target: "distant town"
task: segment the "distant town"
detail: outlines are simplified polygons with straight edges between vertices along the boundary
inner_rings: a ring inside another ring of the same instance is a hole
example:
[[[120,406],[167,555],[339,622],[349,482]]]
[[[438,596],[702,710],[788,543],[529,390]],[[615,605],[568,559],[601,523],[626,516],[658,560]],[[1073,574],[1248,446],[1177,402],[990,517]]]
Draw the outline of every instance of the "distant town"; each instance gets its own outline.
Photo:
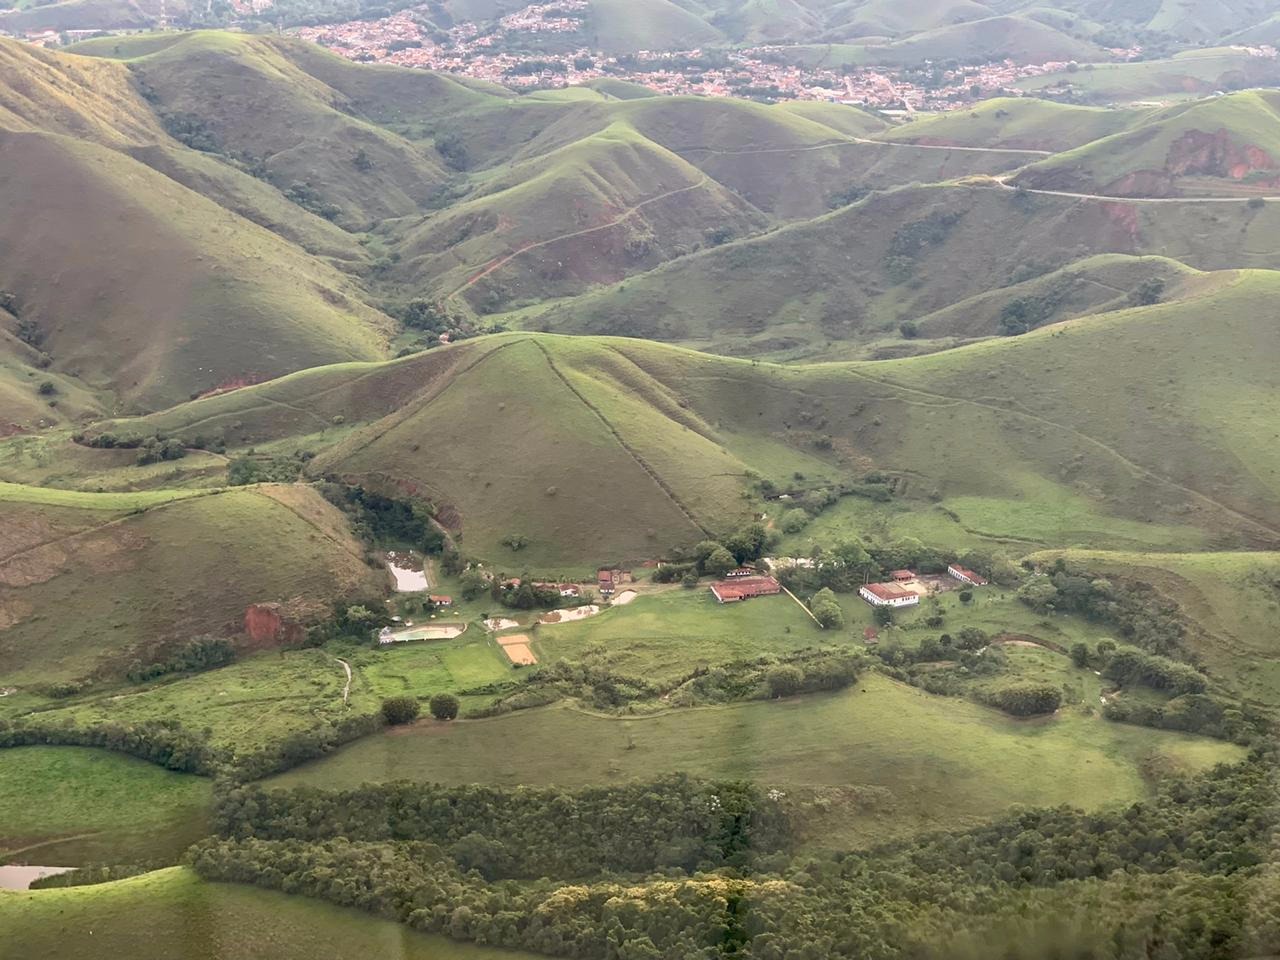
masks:
[[[1008,60],[947,70],[903,71],[874,67],[807,68],[782,62],[786,46],[761,46],[709,56],[703,49],[608,56],[584,47],[567,52],[517,52],[522,40],[548,34],[579,34],[588,6],[585,0],[561,0],[552,4],[534,4],[484,27],[468,21],[444,32],[422,25],[421,10],[415,7],[383,18],[296,29],[292,33],[355,61],[393,64],[464,75],[519,89],[569,87],[608,77],[641,85],[661,94],[830,101],[903,111],[954,109],[992,95],[1019,93],[1014,85],[1019,79],[1066,70],[1069,63],[1018,64]],[[1140,48],[1111,51],[1120,60],[1139,56]]]

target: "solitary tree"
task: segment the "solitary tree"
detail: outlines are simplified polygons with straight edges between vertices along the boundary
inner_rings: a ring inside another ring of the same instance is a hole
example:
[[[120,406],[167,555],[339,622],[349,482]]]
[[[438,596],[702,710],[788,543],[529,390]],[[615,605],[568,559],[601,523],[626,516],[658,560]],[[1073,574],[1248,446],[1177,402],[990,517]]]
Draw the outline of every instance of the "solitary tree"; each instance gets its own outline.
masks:
[[[418,717],[420,710],[420,705],[417,698],[405,696],[385,699],[381,706],[381,712],[387,723],[395,725],[411,723]]]
[[[737,567],[737,559],[723,546],[717,548],[707,556],[703,564],[703,568],[708,575],[715,576],[723,576]]]
[[[438,720],[452,720],[457,717],[460,705],[457,697],[448,693],[438,693],[429,700],[429,709],[433,717]]]
[[[843,611],[833,591],[828,588],[823,588],[813,595],[810,602],[810,608],[814,616],[824,629],[837,629],[844,626],[844,618]]]
[[[1071,647],[1070,654],[1072,660],[1077,667],[1083,667],[1087,666],[1089,659],[1089,651],[1087,646],[1082,642],[1078,642]]]

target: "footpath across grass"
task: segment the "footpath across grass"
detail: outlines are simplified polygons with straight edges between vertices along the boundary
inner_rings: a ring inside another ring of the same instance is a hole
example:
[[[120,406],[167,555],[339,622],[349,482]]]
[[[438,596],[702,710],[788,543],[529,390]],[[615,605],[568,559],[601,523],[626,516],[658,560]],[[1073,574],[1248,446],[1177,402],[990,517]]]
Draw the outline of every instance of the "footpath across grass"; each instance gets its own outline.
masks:
[[[206,833],[205,817],[211,793],[211,782],[194,776],[168,771],[138,759],[98,749],[56,746],[30,746],[0,750],[0,863],[9,858],[49,865],[65,865],[99,861],[128,862],[176,855]]]
[[[1052,718],[1020,722],[964,700],[932,696],[870,673],[846,693],[674,711],[643,719],[600,718],[562,704],[491,719],[443,724],[425,720],[414,727],[364,739],[332,755],[268,781],[281,786],[354,787],[364,782],[407,778],[461,784],[473,782],[581,787],[682,771],[701,776],[747,778],[795,792],[831,791],[856,801],[825,839],[831,843],[860,843],[889,836],[979,821],[1017,804],[1041,806],[1065,803],[1099,808],[1132,801],[1149,794],[1149,772],[1190,772],[1243,756],[1240,748],[1206,739],[1105,722],[1082,711],[1067,710]]]
[[[61,960],[98,960],[109,957],[133,960],[318,960],[322,958],[360,957],[364,960],[532,960],[533,954],[476,946],[416,932],[404,925],[310,899],[252,887],[201,882],[189,869],[177,867],[97,886],[22,892],[0,892],[0,956],[18,958],[57,957]]]
[[[542,663],[580,659],[589,652],[600,652],[616,673],[659,680],[682,676],[699,665],[714,665],[771,654],[779,654],[842,640],[834,633],[821,630],[792,599],[784,595],[757,598],[741,603],[725,605],[716,603],[707,580],[692,590],[675,588],[658,593],[643,594],[629,604],[604,611],[595,617],[562,625],[542,625],[536,629],[534,648]]]

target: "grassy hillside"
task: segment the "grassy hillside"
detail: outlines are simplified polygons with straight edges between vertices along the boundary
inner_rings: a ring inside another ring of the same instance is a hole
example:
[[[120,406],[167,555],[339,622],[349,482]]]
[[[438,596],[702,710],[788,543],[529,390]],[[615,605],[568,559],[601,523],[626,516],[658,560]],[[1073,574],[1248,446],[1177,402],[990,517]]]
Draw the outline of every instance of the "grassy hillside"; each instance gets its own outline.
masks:
[[[1105,61],[1109,55],[1093,43],[1077,38],[1043,22],[1023,16],[991,16],[989,12],[984,19],[964,19],[896,38],[892,35],[863,40],[849,35],[843,43],[793,45],[782,52],[788,61],[808,66],[838,68],[845,64],[913,65],[928,60],[957,60],[961,62],[980,62],[1009,58],[1029,63],[1042,63],[1054,61]],[[906,17],[913,18],[912,8],[902,5]],[[845,37],[840,28],[828,32]]]
[[[1134,296],[1149,281],[1156,280],[1163,284],[1161,297],[1175,300],[1180,294],[1182,282],[1193,283],[1202,275],[1177,261],[1159,257],[1130,257],[1113,254],[1087,258],[1050,273],[970,298],[915,320],[919,337],[944,338],[969,338],[997,335],[1006,332],[1001,322],[1006,316],[1018,323],[1022,317],[1037,326],[1073,319],[1085,315],[1123,309],[1132,305]]]
[[[708,223],[737,235],[753,232],[767,222],[759,212],[676,155],[647,140],[620,122],[600,133],[536,158],[506,167],[468,199],[412,228],[398,246],[402,259],[392,278],[396,282],[420,286],[430,283],[444,293],[463,296],[474,307],[490,312],[511,298],[523,298],[531,289],[540,296],[572,294],[598,282],[610,282],[649,268],[704,241]]]
[[[866,0],[866,2],[843,5],[851,8],[850,14],[832,31],[847,39],[861,36],[892,37],[933,30],[960,23],[990,18],[994,12],[991,6],[972,0],[929,0],[908,4],[898,3],[893,0]]]
[[[175,773],[131,757],[88,748],[32,746],[0,750],[0,861],[49,865],[142,861],[154,858],[175,857],[208,832],[204,817],[212,794],[208,781],[191,775]],[[0,922],[7,935],[12,932],[11,919]],[[4,912],[4,893],[0,893],[0,917]]]
[[[995,98],[975,105],[972,110],[949,112],[915,120],[884,132],[879,138],[895,142],[983,147],[994,147],[1055,152],[1072,149],[1120,131],[1143,115],[1137,112],[1121,110],[1072,106],[1031,98]]]
[[[723,34],[708,23],[670,0],[591,0],[589,24],[590,47],[610,53],[643,50],[684,50],[723,42]]]
[[[1088,317],[951,351],[889,362],[785,367],[719,358],[640,342],[511,335],[467,343],[385,365],[329,368],[192,404],[118,429],[206,430],[236,447],[305,433],[318,453],[313,469],[387,481],[420,492],[459,520],[467,549],[508,566],[645,556],[739,522],[752,508],[739,494],[748,469],[782,480],[796,470],[860,474],[874,468],[901,474],[906,497],[936,502],[963,526],[983,534],[1037,543],[1117,544],[1117,537],[1166,549],[1200,549],[1209,541],[1271,543],[1280,537],[1280,468],[1269,454],[1267,379],[1274,346],[1263,303],[1276,292],[1274,273],[1188,276],[1171,288],[1169,302]],[[1097,279],[1147,276],[1148,263],[1104,260],[1091,265]],[[331,436],[316,431],[330,411],[345,409],[352,420]],[[627,504],[601,524],[591,507],[599,503]],[[525,536],[529,545],[516,555],[498,544],[507,536]],[[1030,295],[1069,277],[1065,273],[1019,291]]]
[[[7,487],[0,506],[4,532],[0,542],[0,646],[4,661],[4,682],[20,686],[102,672],[118,675],[136,656],[145,660],[169,644],[203,633],[238,635],[247,604],[267,601],[284,603],[299,614],[324,614],[333,598],[383,589],[385,577],[364,565],[361,548],[345,531],[338,513],[310,489],[277,487],[247,488],[196,496],[159,492],[148,494],[86,494]]]
[[[1077,60],[1082,61],[1106,60],[1106,54],[1094,44],[1078,39],[1039,21],[1017,16],[1000,16],[939,27],[902,40],[886,48],[868,47],[868,56],[879,63],[887,61],[903,63],[953,58],[967,61],[1011,58],[1030,63]]]
[[[403,734],[374,736],[267,782],[274,784],[342,786],[398,778],[579,787],[681,770],[709,777],[747,778],[786,789],[816,788],[871,796],[828,840],[829,844],[854,843],[946,824],[953,827],[985,819],[1014,804],[1047,805],[1083,802],[1096,809],[1137,799],[1149,791],[1141,770],[1148,765],[1191,772],[1240,755],[1240,749],[1207,740],[1118,725],[1072,713],[1044,721],[1020,723],[973,704],[931,696],[877,675],[868,675],[846,694],[683,710],[646,718],[622,719],[593,716],[561,705],[485,720],[457,722],[443,727],[428,721]],[[567,742],[578,746],[571,753],[558,747]],[[513,737],[523,746],[511,751]]]
[[[37,344],[53,358],[54,369],[118,394],[129,407],[168,405],[231,380],[262,378],[322,362],[379,356],[384,318],[353,298],[350,280],[271,233],[219,207],[120,153],[56,135],[0,132],[0,157],[11,172],[0,188],[0,287],[16,295],[22,319],[35,322]],[[51,263],[60,265],[65,282],[47,283]]]
[[[255,888],[202,882],[188,869],[175,867],[126,880],[95,886],[25,892],[0,892],[0,925],[6,932],[6,945],[24,957],[56,955],[75,960],[113,955],[152,960],[305,960],[312,957],[359,954],[373,960],[522,960],[535,955],[464,944],[416,932],[402,924],[301,897]]]
[[[1198,628],[1189,635],[1194,651],[1214,678],[1247,699],[1273,708],[1280,685],[1280,650],[1273,627],[1280,596],[1280,558],[1274,553],[1258,552],[1185,554],[1079,551],[1066,551],[1061,553],[1071,562],[1098,573],[1129,576],[1153,585],[1163,596],[1177,604]],[[1046,552],[1040,556],[1051,558],[1059,554]]]
[[[1080,99],[1091,103],[1104,104],[1163,98],[1181,99],[1190,96],[1204,96],[1223,90],[1254,86],[1273,85],[1280,76],[1280,67],[1275,60],[1251,56],[1246,52],[1226,47],[1186,50],[1165,59],[1118,63],[1096,63],[1089,69],[1051,73],[1018,81],[1016,86],[1025,91],[1067,89]]]
[[[1280,127],[1277,123],[1280,97],[1263,91],[1249,91],[1166,109],[1151,115],[1129,129],[1033,164],[1018,175],[1015,182],[1034,188],[1061,189],[1121,196],[1236,195],[1263,194],[1280,188]]]
[[[264,167],[269,180],[283,190],[298,184],[309,186],[323,202],[337,207],[343,223],[360,226],[374,220],[415,212],[446,175],[442,161],[431,147],[411,145],[377,126],[351,116],[344,97],[292,63],[284,53],[292,43],[226,33],[196,32],[132,61],[135,72],[150,91],[158,112],[192,117],[221,150],[243,156]],[[355,163],[358,154],[368,163]]]

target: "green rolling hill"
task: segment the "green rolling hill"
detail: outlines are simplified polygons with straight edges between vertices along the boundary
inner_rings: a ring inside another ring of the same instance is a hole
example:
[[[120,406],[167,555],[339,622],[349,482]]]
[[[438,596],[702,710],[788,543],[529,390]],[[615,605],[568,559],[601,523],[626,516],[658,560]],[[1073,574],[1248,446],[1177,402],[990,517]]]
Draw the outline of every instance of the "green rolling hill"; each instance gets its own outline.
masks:
[[[885,131],[879,138],[887,141],[975,147],[995,147],[1055,153],[1072,149],[1124,130],[1144,117],[1143,112],[1074,106],[1036,99],[1000,97],[984,101],[971,110],[933,115]]]
[[[955,505],[975,518],[1007,504],[1042,502],[1076,515],[1087,542],[1158,541],[1195,549],[1214,543],[1272,544],[1280,535],[1280,471],[1263,442],[1269,415],[1263,402],[1273,334],[1258,312],[1280,283],[1270,272],[1185,275],[1169,303],[1112,311],[961,349],[890,362],[780,366],[719,358],[635,341],[515,335],[488,338],[382,365],[326,368],[180,407],[112,430],[222,435],[230,446],[260,445],[303,434],[318,452],[312,470],[392,485],[430,499],[460,532],[469,551],[507,563],[567,564],[572,556],[639,559],[667,546],[731,528],[750,516],[751,502],[743,499],[750,471],[782,481],[786,462],[805,462],[817,475],[880,470],[902,477],[907,497]],[[1117,262],[1092,265],[1095,278],[1183,274],[1173,265]],[[635,504],[614,514],[606,530],[594,518],[594,503]],[[348,423],[330,436],[322,431],[330,410],[346,410]],[[526,537],[529,546],[516,558],[500,542],[510,536]],[[1016,520],[987,531],[1019,538]],[[1114,364],[1117,375],[1099,378],[1098,363]],[[1200,321],[1207,311],[1219,319],[1211,330]]]
[[[1031,165],[1019,174],[1014,182],[1033,188],[1066,190],[1122,196],[1245,195],[1280,191],[1280,96],[1268,91],[1247,91],[1155,112],[1127,129]]]
[[[384,592],[385,575],[366,566],[361,548],[347,529],[341,514],[309,488],[280,486],[213,491],[157,491],[149,493],[93,494],[0,484],[0,511],[4,532],[0,539],[0,643],[7,681],[29,684],[93,676],[119,677],[134,659],[147,660],[179,641],[201,634],[239,635],[246,606],[260,602],[283,603],[300,617],[323,616],[333,598]]]

